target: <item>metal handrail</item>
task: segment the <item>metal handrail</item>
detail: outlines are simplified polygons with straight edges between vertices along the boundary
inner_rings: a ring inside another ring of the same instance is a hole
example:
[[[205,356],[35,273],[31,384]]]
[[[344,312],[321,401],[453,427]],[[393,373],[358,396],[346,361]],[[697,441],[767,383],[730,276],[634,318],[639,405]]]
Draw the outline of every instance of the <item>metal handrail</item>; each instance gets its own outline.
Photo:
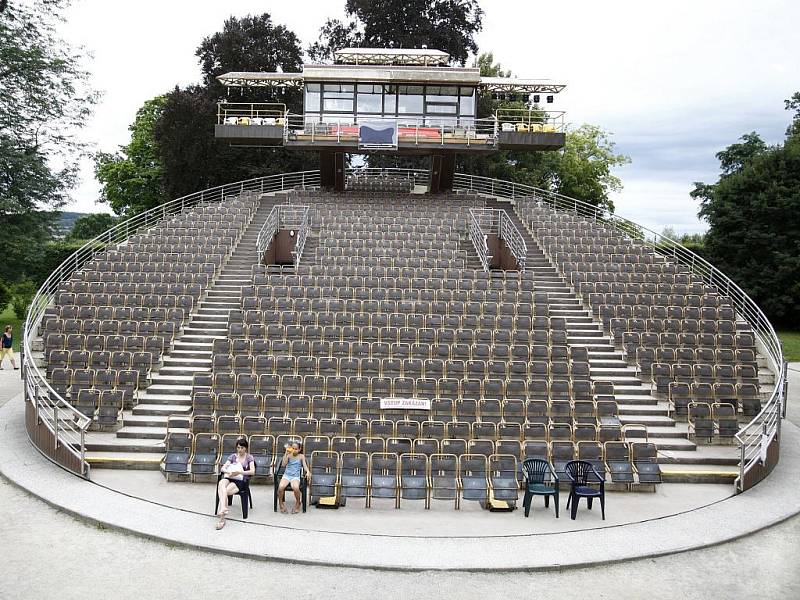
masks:
[[[527,245],[522,235],[505,210],[501,209],[478,208],[470,210],[469,234],[485,270],[489,270],[491,257],[488,253],[486,236],[492,234],[496,235],[505,242],[518,264],[520,270],[524,269],[525,262],[527,255]]]
[[[267,193],[275,191],[319,186],[320,178],[319,171],[304,171],[256,178],[203,190],[172,200],[122,222],[86,243],[54,270],[41,286],[32,300],[24,326],[21,348],[22,375],[25,400],[32,403],[37,422],[44,423],[55,437],[58,448],[63,448],[79,461],[80,467],[76,474],[89,477],[89,466],[85,458],[85,433],[92,422],[52,388],[36,362],[33,352],[34,342],[46,310],[52,303],[60,285],[108,246],[125,241],[132,235],[143,229],[148,229],[171,215],[178,214],[194,206],[225,201],[228,197],[241,195],[245,193]]]
[[[293,264],[297,268],[307,236],[310,221],[309,217],[310,207],[305,205],[280,204],[273,206],[267,219],[259,232],[257,239],[257,247],[259,259],[259,264],[263,259],[264,255],[273,239],[281,230],[290,229],[296,232],[297,238],[293,252],[294,257]]]
[[[259,231],[257,238],[257,243],[258,259],[260,263],[263,259],[263,256],[272,240],[278,232],[280,219],[279,215],[280,205],[275,205],[271,210],[265,222]]]
[[[217,125],[225,124],[241,126],[256,125],[271,125],[284,126],[287,109],[286,105],[282,103],[247,103],[217,102]]]
[[[527,245],[523,236],[505,210],[501,210],[500,221],[500,238],[506,242],[517,262],[519,270],[524,270],[527,256]]]
[[[490,270],[490,262],[491,256],[488,251],[487,236],[483,231],[476,209],[470,209],[470,218],[468,232],[471,240],[485,272]]]
[[[745,475],[754,467],[762,462],[767,444],[780,433],[780,416],[785,414],[785,400],[787,375],[781,343],[772,325],[758,306],[739,286],[717,268],[701,257],[671,239],[622,217],[612,216],[602,208],[563,195],[522,184],[466,174],[454,174],[454,188],[515,200],[525,198],[536,203],[560,210],[571,212],[610,226],[651,247],[658,253],[687,267],[691,273],[706,283],[715,286],[726,296],[737,313],[750,324],[762,351],[775,375],[775,384],[769,398],[758,415],[735,435],[741,449],[740,473],[736,481],[737,491],[742,489]]]
[[[319,141],[320,136],[326,141],[356,141],[359,137],[358,124],[382,122],[396,124],[398,140],[428,145],[436,144],[444,145],[453,141],[459,141],[469,146],[479,140],[483,144],[496,144],[498,127],[496,117],[470,119],[468,123],[457,124],[434,116],[421,117],[417,116],[398,116],[364,115],[335,117],[325,116],[323,121],[310,120],[310,115],[286,114],[285,141],[292,141],[304,135],[311,142]]]

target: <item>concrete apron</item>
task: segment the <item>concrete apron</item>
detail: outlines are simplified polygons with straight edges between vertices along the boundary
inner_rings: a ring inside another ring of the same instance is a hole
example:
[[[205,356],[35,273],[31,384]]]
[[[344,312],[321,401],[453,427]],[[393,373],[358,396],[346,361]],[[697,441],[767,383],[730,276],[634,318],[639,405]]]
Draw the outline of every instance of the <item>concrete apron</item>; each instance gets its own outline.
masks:
[[[766,480],[747,492],[704,507],[671,516],[630,524],[567,532],[455,538],[324,532],[274,525],[247,523],[230,517],[223,531],[214,530],[214,516],[165,506],[127,495],[79,478],[51,463],[32,448],[25,432],[22,397],[14,398],[0,409],[0,475],[51,505],[84,520],[174,545],[256,559],[324,565],[408,571],[429,570],[505,571],[562,569],[659,556],[720,544],[756,532],[800,513],[800,499],[792,491],[800,473],[800,429],[784,420],[781,462]],[[286,548],[302,549],[287,556]],[[470,524],[465,520],[465,534]]]

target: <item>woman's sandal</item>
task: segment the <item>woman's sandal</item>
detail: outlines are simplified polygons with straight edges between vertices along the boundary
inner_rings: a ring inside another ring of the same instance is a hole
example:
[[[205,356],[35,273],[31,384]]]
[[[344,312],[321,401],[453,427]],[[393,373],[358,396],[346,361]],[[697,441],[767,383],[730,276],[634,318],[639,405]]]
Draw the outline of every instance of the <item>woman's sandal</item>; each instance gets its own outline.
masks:
[[[292,510],[291,513],[292,514],[298,514],[299,512],[299,508],[295,506]]]
[[[285,506],[281,506],[280,508],[280,512],[284,514],[287,514],[287,511]]]
[[[216,530],[220,530],[223,528],[224,528],[226,522],[224,518],[220,518],[216,524]]]

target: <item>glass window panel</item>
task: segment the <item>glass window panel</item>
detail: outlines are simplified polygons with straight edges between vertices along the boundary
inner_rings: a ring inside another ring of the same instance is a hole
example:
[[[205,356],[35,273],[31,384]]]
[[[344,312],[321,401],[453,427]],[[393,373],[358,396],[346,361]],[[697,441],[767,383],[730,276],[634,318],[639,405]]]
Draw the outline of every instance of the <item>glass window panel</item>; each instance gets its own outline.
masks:
[[[396,86],[384,86],[384,106],[383,110],[385,115],[392,115],[396,114],[396,95],[397,91]]]
[[[346,112],[353,113],[353,99],[351,95],[346,98],[330,98],[326,95],[324,99],[323,108],[325,111]]]
[[[380,114],[382,109],[382,85],[360,84],[357,87],[358,94],[357,99],[357,113],[363,113]]]
[[[457,112],[457,104],[437,104],[427,103],[426,114],[451,114],[455,115]]]
[[[461,96],[459,104],[460,106],[460,114],[473,116],[475,113],[475,102],[473,96]]]
[[[459,90],[459,95],[464,96],[470,96],[470,97],[474,96],[475,88],[465,87],[461,87]]]
[[[424,108],[423,91],[423,86],[399,86],[398,109],[398,114],[422,113]]]
[[[320,108],[320,102],[321,96],[319,84],[307,84],[306,87],[305,101],[304,106],[306,111],[318,111]]]
[[[458,102],[458,88],[454,86],[426,86],[426,94],[428,101],[445,102]]]

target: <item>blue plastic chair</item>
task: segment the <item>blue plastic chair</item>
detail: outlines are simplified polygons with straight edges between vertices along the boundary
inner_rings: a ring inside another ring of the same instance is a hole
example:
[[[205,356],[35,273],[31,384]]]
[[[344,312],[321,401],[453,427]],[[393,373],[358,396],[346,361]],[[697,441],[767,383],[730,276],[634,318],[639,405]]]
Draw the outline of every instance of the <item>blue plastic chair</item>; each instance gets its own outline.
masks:
[[[604,477],[599,474],[589,462],[578,460],[568,462],[565,466],[565,472],[571,483],[570,494],[567,504],[567,508],[571,508],[570,518],[575,521],[579,499],[586,498],[589,510],[592,509],[593,498],[599,498],[601,507],[601,515],[603,520],[605,519],[604,512],[605,497],[604,484]]]

